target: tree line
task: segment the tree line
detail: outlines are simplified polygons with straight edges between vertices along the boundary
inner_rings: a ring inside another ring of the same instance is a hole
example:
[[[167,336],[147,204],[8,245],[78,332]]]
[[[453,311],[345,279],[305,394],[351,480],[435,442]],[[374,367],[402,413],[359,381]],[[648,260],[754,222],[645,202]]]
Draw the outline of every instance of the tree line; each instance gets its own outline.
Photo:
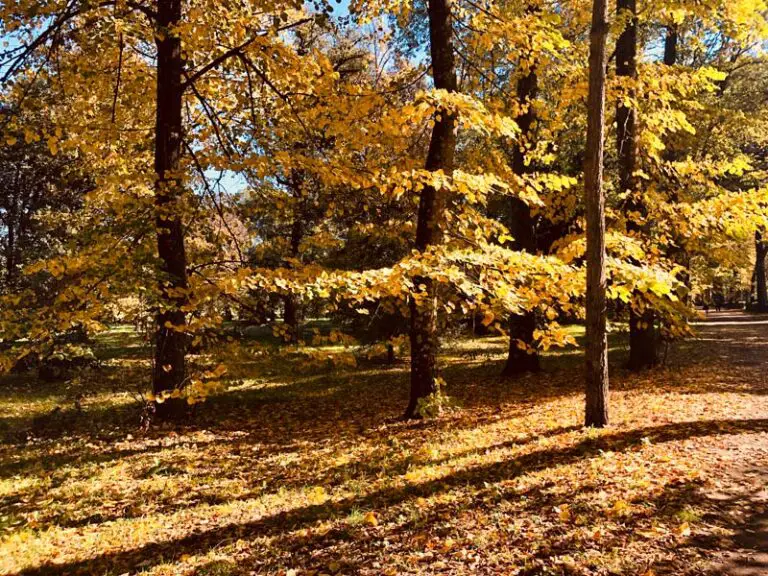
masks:
[[[410,359],[410,398],[404,417],[419,418],[443,393],[438,358],[441,333],[467,322],[510,339],[504,377],[540,370],[540,353],[550,347],[575,344],[564,323],[586,323],[586,425],[608,424],[607,323],[628,326],[630,370],[644,370],[658,364],[661,341],[688,336],[694,303],[751,268],[755,307],[765,309],[766,143],[765,7],[762,2],[591,1],[521,0],[482,2],[471,0],[357,1],[342,9],[329,4],[177,0],[95,2],[91,0],[1,1],[0,202],[0,320],[3,368],[12,369],[23,357],[48,355],[74,330],[95,334],[111,323],[153,315],[152,393],[159,418],[177,417],[208,378],[188,357],[198,349],[214,356],[231,320],[270,325],[288,347],[309,342],[304,325],[309,317],[331,317],[346,333],[393,343],[406,335]]]

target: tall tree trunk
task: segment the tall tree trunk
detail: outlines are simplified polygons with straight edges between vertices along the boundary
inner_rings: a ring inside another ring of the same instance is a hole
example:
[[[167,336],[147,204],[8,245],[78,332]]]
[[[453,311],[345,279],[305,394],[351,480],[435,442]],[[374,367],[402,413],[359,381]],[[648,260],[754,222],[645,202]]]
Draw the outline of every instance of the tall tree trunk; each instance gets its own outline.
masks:
[[[768,289],[766,283],[766,274],[765,261],[768,254],[768,244],[762,239],[762,234],[759,230],[755,235],[756,253],[756,261],[754,275],[754,282],[756,291],[757,311],[764,312],[768,311]]]
[[[300,330],[299,323],[299,307],[295,297],[293,294],[288,294],[283,298],[284,308],[284,323],[288,328],[288,341],[294,344],[298,343]]]
[[[517,343],[522,342],[529,346],[533,343],[536,326],[535,311],[519,315],[512,315],[509,320],[509,331],[510,343],[507,361],[501,376],[511,376],[527,372],[534,372],[540,370],[540,360],[537,352],[530,353],[520,348]],[[535,68],[531,68],[517,83],[517,97],[519,102],[526,106],[525,112],[515,119],[521,131],[520,140],[513,149],[512,167],[515,174],[523,175],[531,171],[531,166],[526,164],[526,145],[530,143],[533,127],[536,120],[536,113],[533,102],[536,97],[538,81]],[[528,203],[513,197],[510,202],[510,213],[507,225],[514,240],[512,247],[517,250],[535,254],[536,244],[534,223]]]
[[[418,417],[418,402],[435,392],[437,373],[436,357],[438,345],[436,330],[437,315],[436,288],[429,278],[414,278],[415,285],[427,287],[419,306],[415,299],[411,299],[410,309],[411,379],[410,399],[404,418]],[[455,92],[457,88],[453,49],[452,0],[428,0],[431,62],[435,88]],[[421,192],[416,231],[416,249],[423,252],[442,241],[442,214],[445,203],[445,191],[427,185]],[[444,111],[436,116],[426,162],[426,169],[432,171],[442,170],[446,174],[452,174],[456,141],[454,131],[455,119]]]
[[[292,259],[298,258],[300,250],[300,245],[303,238],[304,230],[304,203],[302,187],[303,187],[303,179],[298,173],[294,172],[291,179],[292,186],[294,189],[294,196],[297,200],[298,204],[291,231],[290,244],[290,255]],[[290,342],[295,343],[299,342],[300,332],[300,307],[294,294],[287,294],[284,298],[284,322],[289,329],[289,334]],[[292,262],[289,267],[293,266]]]
[[[181,22],[182,0],[157,0],[157,96],[155,158],[155,169],[157,178],[155,199],[158,251],[161,267],[160,286],[161,302],[157,317],[155,363],[153,378],[153,390],[156,395],[183,388],[185,381],[185,360],[187,337],[183,332],[187,318],[181,308],[187,299],[182,293],[187,287],[186,258],[181,214],[183,195],[182,176],[179,172],[182,147],[182,110],[183,88],[182,84],[183,64],[180,40],[172,29]],[[182,400],[167,400],[157,405],[157,413],[162,418],[178,416],[184,411]]]
[[[671,248],[668,253],[682,268],[676,277],[688,288],[688,292],[683,298],[684,303],[689,303],[691,283],[690,274],[688,270],[690,263],[690,258],[684,245],[680,244]],[[678,27],[676,24],[672,24],[667,27],[664,48],[664,59],[663,61],[666,66],[673,66],[677,64],[679,38]],[[669,147],[663,152],[663,160],[670,161],[675,159],[675,154],[673,149]],[[671,198],[673,203],[679,201],[678,194],[676,190],[672,192]]]
[[[629,194],[626,205],[627,231],[640,236],[645,230],[645,226],[634,218],[638,215],[643,219],[647,211],[637,189],[634,175],[637,160],[636,109],[620,101],[617,105],[617,148],[620,191]],[[658,362],[655,316],[653,310],[649,309],[639,312],[630,306],[629,317],[629,339],[630,357],[627,365],[630,370],[637,371],[655,366]],[[637,76],[637,33],[636,0],[617,0],[617,10],[620,16],[630,16],[629,21],[617,40],[616,51],[616,72],[618,77],[634,80]],[[634,298],[639,299],[643,296],[636,293]]]
[[[608,390],[609,386],[606,323],[606,285],[604,193],[602,180],[603,176],[606,64],[606,46],[608,30],[607,17],[607,0],[594,0],[590,38],[589,73],[589,84],[586,152],[585,156],[585,183],[587,234],[586,262],[587,266],[586,321],[586,399],[585,426],[605,427],[608,423]]]
[[[678,28],[676,24],[673,24],[667,27],[664,50],[664,64],[668,66],[676,65],[677,61],[678,43]]]

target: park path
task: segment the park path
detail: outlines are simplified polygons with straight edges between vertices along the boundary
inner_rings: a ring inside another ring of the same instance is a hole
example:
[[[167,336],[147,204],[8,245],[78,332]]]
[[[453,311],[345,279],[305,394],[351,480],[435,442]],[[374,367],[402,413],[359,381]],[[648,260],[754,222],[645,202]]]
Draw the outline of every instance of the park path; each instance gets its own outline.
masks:
[[[700,543],[703,551],[710,550],[719,552],[713,566],[714,573],[732,576],[768,576],[768,447],[755,441],[754,436],[744,436],[737,452],[723,457],[724,465],[715,490],[702,495],[710,507],[719,517],[719,523],[730,527],[732,535],[730,539]],[[734,378],[728,385],[759,395],[768,395],[768,316],[729,311],[711,312],[695,325],[698,338],[696,345],[704,348],[709,362],[727,365],[732,371]],[[762,418],[763,414],[755,414],[754,418]]]

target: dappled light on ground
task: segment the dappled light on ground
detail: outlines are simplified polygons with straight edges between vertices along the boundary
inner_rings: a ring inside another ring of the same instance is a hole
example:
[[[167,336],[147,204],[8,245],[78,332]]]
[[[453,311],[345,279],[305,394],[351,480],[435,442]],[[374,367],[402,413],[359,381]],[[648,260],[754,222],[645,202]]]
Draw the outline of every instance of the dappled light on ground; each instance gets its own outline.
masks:
[[[581,365],[578,357],[548,356],[543,374],[507,381],[498,378],[504,343],[494,339],[463,340],[445,347],[445,376],[456,407],[436,420],[408,424],[396,420],[405,404],[407,372],[403,364],[291,375],[292,369],[253,364],[250,377],[198,408],[195,424],[172,429],[138,427],[139,409],[95,374],[79,411],[66,405],[69,392],[63,388],[33,388],[18,378],[3,383],[3,417],[7,440],[0,448],[0,574],[188,574],[192,575],[307,574],[703,574],[730,561],[723,551],[746,546],[739,530],[750,519],[733,515],[734,505],[728,495],[743,494],[743,463],[764,461],[768,437],[768,387],[762,370],[768,330],[762,323],[700,325],[701,340],[672,345],[666,367],[636,376],[614,369],[611,428],[601,431],[582,429]],[[111,363],[119,361],[119,337],[103,349]],[[59,421],[43,422],[53,406],[65,405]],[[621,338],[616,335],[614,363],[623,362]]]

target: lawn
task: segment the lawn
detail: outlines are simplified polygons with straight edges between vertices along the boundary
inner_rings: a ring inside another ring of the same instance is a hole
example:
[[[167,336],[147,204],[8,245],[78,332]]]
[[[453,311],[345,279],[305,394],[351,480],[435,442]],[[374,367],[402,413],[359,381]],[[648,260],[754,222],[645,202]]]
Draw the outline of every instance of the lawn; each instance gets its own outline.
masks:
[[[335,574],[704,574],[719,571],[759,513],[753,499],[764,483],[768,426],[768,388],[761,365],[768,345],[768,326],[747,321],[700,326],[698,339],[670,346],[665,367],[637,376],[620,369],[626,351],[622,334],[612,336],[611,427],[601,431],[583,428],[581,357],[577,349],[546,354],[543,373],[506,381],[499,378],[506,344],[499,338],[461,338],[445,342],[442,361],[453,407],[436,419],[413,423],[398,420],[407,400],[408,365],[362,361],[356,366],[309,363],[296,354],[275,358],[256,354],[251,341],[230,343],[230,385],[197,407],[189,421],[172,427],[142,426],[141,384],[149,378],[145,347],[133,332],[121,327],[98,337],[100,367],[68,383],[44,384],[20,375],[0,379],[0,574],[306,575]],[[338,353],[339,345],[314,354]]]

